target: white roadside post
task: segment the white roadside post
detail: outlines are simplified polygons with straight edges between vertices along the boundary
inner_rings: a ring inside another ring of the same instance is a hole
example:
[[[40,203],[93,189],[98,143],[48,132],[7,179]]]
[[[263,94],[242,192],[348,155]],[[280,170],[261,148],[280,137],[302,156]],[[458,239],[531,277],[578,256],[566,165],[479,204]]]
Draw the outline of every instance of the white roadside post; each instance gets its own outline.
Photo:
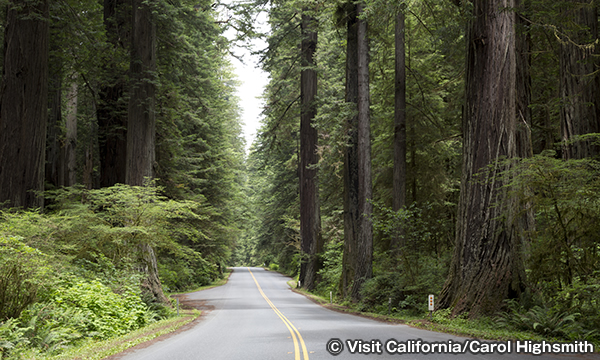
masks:
[[[432,320],[432,315],[434,308],[434,295],[429,295],[428,302],[428,306],[430,313],[430,320]]]

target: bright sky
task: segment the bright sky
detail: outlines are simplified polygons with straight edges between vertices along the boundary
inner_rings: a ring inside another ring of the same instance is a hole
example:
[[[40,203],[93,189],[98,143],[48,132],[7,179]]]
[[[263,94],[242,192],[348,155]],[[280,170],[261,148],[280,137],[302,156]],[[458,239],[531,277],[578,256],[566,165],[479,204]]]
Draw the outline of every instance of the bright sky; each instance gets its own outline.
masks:
[[[259,68],[258,56],[252,56],[246,48],[235,47],[231,50],[237,56],[241,56],[243,63],[237,59],[232,57],[231,61],[235,68],[235,72],[239,81],[241,83],[237,90],[238,95],[242,112],[243,131],[246,142],[246,154],[254,140],[262,118],[261,113],[265,102],[257,97],[262,96],[264,88],[268,82],[268,75]],[[264,29],[267,25],[266,14],[262,12],[259,16],[255,25],[260,29]],[[252,43],[255,51],[266,48],[266,43],[263,41],[255,40]],[[224,34],[227,38],[232,39],[234,36],[233,30],[231,29]],[[236,0],[225,0],[227,4]],[[227,14],[221,14],[225,17],[230,16]]]
[[[243,130],[246,141],[246,154],[252,143],[256,135],[257,130],[260,126],[260,121],[262,117],[261,113],[265,102],[257,97],[262,96],[263,91],[268,81],[268,75],[259,68],[257,66],[258,59],[250,54],[245,50],[238,49],[235,53],[237,54],[244,53],[243,64],[238,60],[232,57],[232,62],[235,67],[235,71],[238,79],[241,83],[237,90],[242,110]]]

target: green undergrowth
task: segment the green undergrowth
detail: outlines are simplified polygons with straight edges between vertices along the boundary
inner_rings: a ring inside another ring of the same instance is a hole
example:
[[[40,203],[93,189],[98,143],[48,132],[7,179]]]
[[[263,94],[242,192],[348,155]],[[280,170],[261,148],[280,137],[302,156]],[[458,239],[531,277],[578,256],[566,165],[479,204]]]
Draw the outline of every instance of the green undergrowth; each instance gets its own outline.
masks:
[[[159,321],[145,327],[124,335],[104,341],[89,341],[72,348],[61,354],[56,356],[38,357],[31,357],[31,359],[52,360],[92,360],[101,359],[119,353],[137,345],[151,340],[174,331],[189,323],[198,317],[202,313],[196,309],[184,311],[181,317],[175,317]],[[30,359],[25,354],[22,359]]]
[[[172,292],[168,294],[170,295],[177,295],[190,293],[209,289],[217,287],[224,285],[228,282],[230,276],[233,271],[232,269],[228,268],[224,271],[224,276],[220,279],[219,279],[208,285],[201,286],[192,290],[185,291],[179,292]]]
[[[553,314],[540,314],[541,310],[522,313],[520,319],[515,321],[514,307],[509,306],[510,317],[508,312],[500,313],[496,316],[490,317],[469,318],[468,314],[452,317],[450,308],[436,311],[432,314],[424,313],[419,315],[394,311],[389,315],[382,313],[376,313],[360,310],[362,304],[354,304],[348,301],[342,301],[334,296],[332,304],[330,299],[297,287],[297,280],[293,279],[286,282],[295,292],[300,293],[324,307],[337,311],[371,318],[375,320],[393,323],[401,323],[417,328],[471,338],[503,341],[512,340],[553,341],[562,342],[577,340],[587,340],[594,344],[597,352],[600,348],[600,342],[594,337],[596,333],[571,334],[570,338],[567,332],[561,333],[561,329],[565,331],[570,330],[570,324],[576,324],[570,316],[563,314],[551,315]],[[512,319],[513,323],[508,323],[508,319]],[[554,332],[549,331],[554,328]],[[546,333],[542,333],[545,329]]]
[[[204,285],[218,286],[214,282],[222,277],[220,261],[196,245],[204,238],[202,222],[204,218],[200,204],[189,201],[173,201],[162,196],[158,187],[134,187],[118,185],[110,188],[90,190],[79,187],[68,188],[46,193],[48,201],[44,212],[13,209],[0,211],[0,359],[38,359],[65,354],[88,344],[111,340],[172,318],[176,315],[174,307],[157,301],[145,285],[148,274],[139,270],[148,265],[144,249],[150,246],[157,255],[159,276],[166,290],[192,289]],[[185,267],[187,272],[177,275],[181,266]]]
[[[428,315],[419,319],[414,319],[407,322],[407,324],[418,328],[473,338],[504,341],[509,340],[532,340],[536,341],[545,340],[558,340],[546,338],[532,332],[517,330],[499,323],[497,318],[487,317],[481,317],[473,319],[468,319],[468,314],[452,317],[450,309],[444,309],[433,312],[432,316]]]

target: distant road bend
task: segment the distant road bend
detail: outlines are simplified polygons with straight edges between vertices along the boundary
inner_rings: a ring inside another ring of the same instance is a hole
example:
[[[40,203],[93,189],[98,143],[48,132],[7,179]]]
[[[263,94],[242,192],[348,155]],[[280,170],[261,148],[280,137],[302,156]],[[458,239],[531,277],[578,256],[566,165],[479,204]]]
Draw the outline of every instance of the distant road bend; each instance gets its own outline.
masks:
[[[119,357],[128,360],[176,360],[199,359],[282,360],[397,359],[497,359],[501,360],[518,359],[600,359],[597,354],[545,354],[541,356],[518,354],[511,343],[510,353],[507,348],[507,342],[491,343],[412,328],[405,325],[393,325],[325,309],[299,294],[290,291],[287,278],[282,275],[259,268],[234,268],[228,283],[220,287],[188,294],[188,300],[202,300],[215,307],[195,327],[146,347],[135,348]],[[481,352],[491,348],[507,353],[474,354],[470,349]],[[532,348],[536,343],[522,342],[519,346]],[[463,350],[468,350],[464,353],[452,354]]]

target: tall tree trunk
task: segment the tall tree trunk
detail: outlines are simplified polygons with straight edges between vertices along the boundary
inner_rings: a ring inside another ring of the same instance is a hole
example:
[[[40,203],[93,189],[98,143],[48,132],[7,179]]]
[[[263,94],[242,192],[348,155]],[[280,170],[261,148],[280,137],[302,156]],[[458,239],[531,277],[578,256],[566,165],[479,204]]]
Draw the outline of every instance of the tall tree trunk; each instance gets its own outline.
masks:
[[[518,13],[516,19],[516,37],[515,41],[516,51],[516,76],[517,80],[516,85],[517,98],[516,107],[517,118],[516,155],[523,158],[533,156],[532,131],[531,132],[532,120],[532,112],[530,107],[532,96],[531,90],[532,86],[531,69],[531,36],[528,30],[529,26],[529,21],[525,18],[529,15]],[[517,0],[523,9],[528,9],[531,0]],[[527,217],[533,217],[533,213],[529,213]]]
[[[359,189],[357,148],[358,144],[358,116],[354,115],[347,121],[347,143],[344,156],[344,247],[342,265],[342,273],[340,281],[340,289],[343,297],[347,297],[350,291],[355,272],[360,215],[358,204]],[[348,15],[347,25],[346,72],[345,99],[347,103],[358,104],[358,43],[356,5],[352,5],[351,9]]]
[[[531,56],[531,35],[528,30],[530,24],[526,18],[529,14],[522,14],[520,11],[516,19],[517,23],[516,32],[516,76],[517,80],[516,85],[516,111],[517,115],[516,120],[516,157],[525,158],[533,156],[532,123],[532,111],[530,107],[532,97]],[[535,230],[535,215],[533,209],[533,203],[524,203],[515,204],[519,211],[515,215],[516,236],[518,237],[516,241],[517,246],[524,246],[526,249],[531,240],[528,235]],[[528,9],[531,0],[523,0],[517,1],[523,9]],[[516,265],[525,267],[525,258]],[[523,268],[516,271],[524,272]],[[512,202],[517,199],[511,199]]]
[[[106,187],[111,186],[117,183],[125,183],[127,144],[127,105],[124,99],[126,84],[126,70],[119,70],[118,66],[110,64],[104,68],[107,78],[106,85],[99,90],[99,101],[97,110],[100,164],[100,187]],[[104,24],[108,40],[116,53],[124,49],[129,50],[130,24],[131,15],[129,5],[125,0],[104,0]]]
[[[130,185],[141,186],[145,184],[147,180],[152,179],[155,159],[155,91],[154,80],[156,76],[156,30],[152,15],[152,10],[149,3],[144,0],[132,0],[132,21],[131,62],[130,69],[132,81],[128,111],[127,144],[126,173],[126,183]],[[146,274],[142,284],[143,289],[152,294],[157,301],[167,304],[170,304],[163,291],[158,275],[155,253],[149,244],[141,244],[141,270]]]
[[[405,20],[404,9],[400,9],[396,17],[395,32],[395,112],[394,135],[394,154],[392,206],[394,211],[398,211],[406,205],[406,109],[406,82],[405,59]],[[391,240],[390,249],[397,249],[403,245],[402,236],[403,229],[399,228]]]
[[[312,125],[316,114],[315,98],[317,91],[317,77],[314,58],[317,43],[316,20],[311,16],[303,13],[302,20],[302,32],[303,36],[301,50],[302,54],[301,89],[301,113],[300,136],[300,229],[302,252],[304,257],[301,266],[300,277],[301,283],[307,290],[312,290],[316,284],[316,277],[320,266],[318,257],[322,250],[323,244],[321,234],[317,171],[316,166],[318,162],[317,150],[318,136],[318,130]]]
[[[59,181],[59,173],[61,158],[61,149],[59,141],[62,125],[62,73],[56,68],[50,77],[49,88],[50,96],[49,113],[47,135],[46,161],[45,176],[45,181],[55,187],[64,186]]]
[[[126,171],[126,183],[130,185],[143,185],[147,179],[152,179],[155,159],[155,87],[154,83],[156,68],[156,29],[152,19],[152,11],[148,3],[142,0],[132,0],[132,31],[133,35],[132,39],[130,72],[132,81],[128,112]]]
[[[597,9],[591,0],[571,0],[567,3],[569,7],[565,12],[565,18],[570,20],[580,28],[567,32],[568,38],[562,40],[560,51],[560,94],[563,105],[561,109],[561,133],[563,145],[563,159],[580,159],[600,155],[600,145],[594,145],[588,140],[573,141],[573,137],[590,133],[600,133],[600,105],[598,97],[600,88],[599,78],[596,74],[598,64],[596,46],[592,45],[598,38],[598,20]]]
[[[77,134],[77,113],[78,91],[78,86],[74,77],[67,96],[67,104],[65,120],[66,136],[63,152],[64,154],[64,186],[72,186],[76,184],[76,156]]]
[[[43,197],[34,192],[44,190],[44,177],[48,107],[49,9],[48,0],[11,0],[8,6],[4,42],[4,62],[0,96],[0,202],[3,206],[32,208],[43,207]]]
[[[525,274],[521,254],[522,244],[517,230],[520,222],[516,201],[503,188],[499,173],[507,168],[497,164],[488,172],[487,167],[503,157],[511,158],[516,156],[518,132],[516,123],[520,116],[518,112],[518,89],[525,88],[518,83],[527,80],[519,77],[519,57],[517,53],[517,37],[522,35],[515,30],[517,21],[515,12],[510,10],[518,6],[517,0],[475,0],[473,4],[473,17],[467,36],[466,103],[463,120],[463,167],[456,233],[456,244],[448,279],[440,295],[438,306],[442,308],[454,307],[453,313],[469,311],[472,316],[497,310],[505,298],[518,296],[524,289]],[[475,175],[479,173],[487,174],[482,177]]]
[[[357,248],[355,274],[351,295],[353,300],[358,301],[361,297],[360,293],[364,282],[372,277],[373,237],[373,229],[371,219],[373,207],[372,202],[371,148],[370,133],[370,103],[369,80],[369,62],[368,55],[369,47],[367,27],[367,20],[360,17],[363,12],[364,4],[358,2],[357,9],[358,19],[357,28],[358,42],[357,40],[358,66],[358,170],[359,191],[358,195],[359,215],[359,231],[357,241]]]

